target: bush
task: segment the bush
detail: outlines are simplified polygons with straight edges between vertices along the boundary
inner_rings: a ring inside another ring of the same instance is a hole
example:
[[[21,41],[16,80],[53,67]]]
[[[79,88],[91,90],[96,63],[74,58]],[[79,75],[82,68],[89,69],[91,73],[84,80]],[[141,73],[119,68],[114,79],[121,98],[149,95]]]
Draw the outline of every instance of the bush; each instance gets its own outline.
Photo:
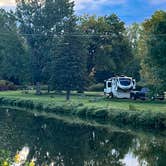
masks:
[[[92,85],[88,88],[88,91],[103,91],[104,89],[104,84],[100,83]]]
[[[16,87],[12,82],[4,80],[0,80],[0,91],[12,90],[16,90]]]
[[[82,117],[86,117],[86,115],[88,108],[84,106],[84,107],[77,108],[77,113],[76,111],[77,116]]]
[[[104,109],[98,109],[95,113],[95,117],[97,118],[106,119],[104,120],[108,119],[109,114],[108,116],[108,110],[103,108]]]
[[[41,103],[36,103],[34,106],[35,109],[39,110],[43,110],[44,108],[43,104]]]

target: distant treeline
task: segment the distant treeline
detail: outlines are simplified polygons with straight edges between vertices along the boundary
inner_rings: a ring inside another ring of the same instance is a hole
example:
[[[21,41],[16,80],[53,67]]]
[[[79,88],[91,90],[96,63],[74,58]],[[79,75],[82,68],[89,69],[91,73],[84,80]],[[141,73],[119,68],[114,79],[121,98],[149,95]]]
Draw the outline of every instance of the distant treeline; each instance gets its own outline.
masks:
[[[40,84],[48,85],[53,89],[67,91],[67,98],[69,98],[71,90],[83,91],[88,87],[101,82],[115,74],[131,76],[135,78],[142,86],[148,86],[157,90],[165,90],[166,86],[166,18],[166,11],[157,11],[147,20],[140,24],[135,24],[128,26],[116,15],[110,13],[106,16],[94,16],[84,15],[79,17],[75,15],[74,8],[74,3],[68,0],[29,0],[28,2],[24,0],[18,0],[16,10],[10,13],[0,8],[0,79],[10,81],[17,85],[35,84],[37,92],[40,95]]]

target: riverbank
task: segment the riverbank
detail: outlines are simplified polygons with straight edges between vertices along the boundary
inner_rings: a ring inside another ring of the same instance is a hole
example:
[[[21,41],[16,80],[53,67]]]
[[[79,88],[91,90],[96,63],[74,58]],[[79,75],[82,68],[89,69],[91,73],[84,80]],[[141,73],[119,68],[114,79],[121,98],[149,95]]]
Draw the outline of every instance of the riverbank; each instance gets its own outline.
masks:
[[[125,126],[121,128],[113,125],[103,125],[100,123],[90,121],[87,126],[87,120],[83,120],[77,117],[56,115],[51,113],[46,113],[38,112],[35,110],[27,110],[22,108],[14,110],[12,106],[12,109],[7,108],[3,109],[0,108],[0,131],[1,135],[0,139],[1,151],[0,150],[1,160],[9,159],[12,161],[15,154],[21,150],[24,146],[29,147],[30,151],[27,162],[35,155],[35,165],[47,165],[53,161],[56,162],[59,156],[62,156],[67,165],[83,165],[89,161],[90,165],[92,160],[96,162],[96,166],[99,162],[104,166],[107,160],[108,165],[118,165],[122,160],[127,166],[126,158],[133,160],[133,158],[138,159],[137,165],[141,165],[142,161],[152,166],[154,162],[157,165],[164,165],[161,163],[165,163],[166,156],[166,138],[165,140],[166,133],[160,130],[151,130],[131,129]],[[44,156],[49,153],[49,158],[46,160]],[[115,153],[119,155],[115,159]],[[3,155],[5,154],[12,154],[9,156]],[[137,160],[135,160],[134,165]]]
[[[27,94],[20,91],[14,91],[12,92],[0,92],[0,105],[11,106],[15,106],[20,108],[24,108],[33,110],[34,109],[43,112],[55,113],[61,115],[73,116],[80,117],[86,119],[92,119],[112,122],[116,124],[120,124],[129,125],[136,127],[142,127],[160,129],[166,129],[166,103],[162,101],[155,102],[147,101],[141,101],[119,100],[108,100],[103,97],[101,93],[92,93],[78,94],[74,93],[70,102],[66,102],[63,94],[59,95],[51,94],[44,94],[40,96],[36,96],[32,91]]]

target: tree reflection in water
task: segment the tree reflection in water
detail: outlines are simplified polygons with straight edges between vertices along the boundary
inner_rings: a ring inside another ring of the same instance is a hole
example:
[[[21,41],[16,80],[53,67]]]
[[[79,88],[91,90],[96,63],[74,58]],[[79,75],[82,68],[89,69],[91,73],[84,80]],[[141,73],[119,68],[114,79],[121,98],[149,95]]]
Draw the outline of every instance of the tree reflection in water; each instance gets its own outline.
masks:
[[[124,160],[127,154],[132,154],[134,159],[138,159],[139,165],[143,165],[143,163],[151,166],[155,165],[164,166],[166,163],[166,141],[163,137],[157,136],[150,134],[133,134],[132,132],[124,131],[119,131],[103,128],[88,127],[75,124],[62,123],[62,121],[54,119],[42,117],[37,117],[33,115],[23,111],[19,111],[11,110],[7,112],[1,109],[0,114],[0,149],[5,149],[9,151],[14,155],[16,151],[20,149],[24,146],[28,146],[30,149],[30,155],[28,156],[29,160],[33,158],[37,158],[37,164],[41,166],[52,163],[56,165],[63,166],[120,166],[125,165]]]

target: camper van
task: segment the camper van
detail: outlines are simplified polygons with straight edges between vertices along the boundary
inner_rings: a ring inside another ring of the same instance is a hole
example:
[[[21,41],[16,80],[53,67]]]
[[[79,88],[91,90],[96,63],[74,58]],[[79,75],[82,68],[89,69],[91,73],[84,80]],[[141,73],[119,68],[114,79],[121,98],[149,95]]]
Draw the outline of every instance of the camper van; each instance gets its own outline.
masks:
[[[105,80],[105,84],[104,95],[109,97],[111,98],[116,97],[114,98],[119,98],[124,99],[122,98],[129,99],[131,98],[131,92],[136,89],[136,83],[135,79],[131,78],[133,77],[121,76],[117,76],[113,77],[109,78],[111,79]]]

